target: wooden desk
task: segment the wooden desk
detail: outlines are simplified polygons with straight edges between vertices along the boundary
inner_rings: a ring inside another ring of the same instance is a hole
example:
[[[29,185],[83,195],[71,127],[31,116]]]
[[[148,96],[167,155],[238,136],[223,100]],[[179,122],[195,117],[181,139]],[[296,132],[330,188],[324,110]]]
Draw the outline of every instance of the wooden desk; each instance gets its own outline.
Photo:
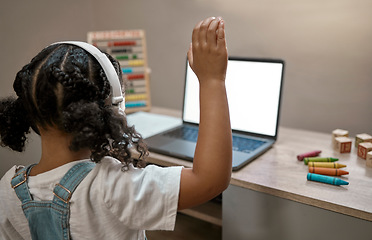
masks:
[[[295,240],[332,239],[344,240],[351,239],[372,239],[372,168],[366,167],[365,160],[357,157],[355,146],[350,153],[342,154],[335,152],[332,148],[332,139],[330,134],[285,128],[281,127],[279,131],[279,137],[272,149],[239,171],[233,173],[230,187],[223,193],[223,239],[254,239],[258,240],[271,239]],[[308,152],[315,150],[322,150],[321,156],[339,158],[339,162],[348,165],[344,169],[350,172],[342,178],[350,183],[345,186],[335,186],[317,182],[307,181],[306,177],[308,172],[307,166],[297,160],[296,156],[300,153]]]
[[[286,128],[280,128],[278,140],[274,147],[265,154],[251,163],[240,171],[233,173],[231,184],[306,204],[367,220],[372,222],[372,168],[366,167],[365,160],[358,158],[355,147],[353,147],[352,152],[342,154],[338,153],[332,149],[332,141],[331,134],[320,133]],[[306,176],[308,172],[308,167],[296,159],[297,154],[311,151],[313,150],[322,150],[321,156],[339,158],[339,163],[348,165],[344,169],[349,171],[349,175],[341,178],[349,182],[349,185],[341,186],[336,186],[309,181],[307,181]]]
[[[232,173],[231,185],[245,189],[253,190],[258,192],[323,209],[347,215],[355,218],[372,221],[372,168],[365,167],[365,160],[358,158],[354,144],[351,153],[342,154],[335,152],[332,148],[332,139],[330,134],[280,127],[279,132],[279,137],[273,148],[240,170]],[[299,162],[296,157],[298,154],[315,150],[322,150],[321,156],[339,158],[339,162],[347,165],[346,169],[350,174],[342,178],[349,182],[349,185],[343,186],[335,186],[311,181],[307,181],[306,177],[308,172],[308,168],[303,162]],[[191,166],[192,163],[178,159],[157,154],[151,152],[149,161],[165,166],[178,165]],[[153,108],[153,112],[171,115],[180,117],[180,113],[176,111],[170,111],[163,109]],[[367,223],[372,227],[371,221]]]

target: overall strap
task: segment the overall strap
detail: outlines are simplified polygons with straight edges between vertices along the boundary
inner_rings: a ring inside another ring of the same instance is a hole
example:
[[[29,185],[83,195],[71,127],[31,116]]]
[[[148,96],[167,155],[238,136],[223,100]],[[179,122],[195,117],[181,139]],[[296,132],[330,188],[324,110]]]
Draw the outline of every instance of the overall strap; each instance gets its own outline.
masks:
[[[32,164],[26,167],[25,167],[15,174],[11,181],[11,186],[15,191],[19,199],[21,200],[22,204],[24,203],[32,200],[32,198],[28,188],[27,181],[29,174],[33,166],[37,165],[36,164]]]
[[[58,202],[62,201],[64,204],[68,204],[71,198],[72,194],[80,183],[91,170],[95,167],[95,163],[91,162],[83,162],[77,164],[70,169],[64,176],[58,184],[57,183],[52,193],[56,196],[53,198],[53,202]]]

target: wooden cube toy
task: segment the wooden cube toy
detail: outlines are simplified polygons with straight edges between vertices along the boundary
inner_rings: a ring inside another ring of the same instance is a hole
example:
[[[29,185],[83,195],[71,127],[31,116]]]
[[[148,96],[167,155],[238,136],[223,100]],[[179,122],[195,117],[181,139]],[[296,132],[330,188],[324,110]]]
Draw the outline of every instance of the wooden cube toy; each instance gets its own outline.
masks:
[[[367,153],[366,162],[366,166],[371,167],[372,167],[372,151],[371,151]]]
[[[336,147],[336,142],[335,138],[340,137],[349,137],[349,132],[347,130],[339,129],[335,129],[332,133],[332,143],[335,149],[337,146]]]
[[[347,137],[336,137],[335,140],[335,150],[336,150],[341,153],[350,153],[351,151],[352,143],[352,139],[351,139]]]
[[[357,148],[359,144],[359,143],[366,142],[372,142],[372,136],[368,134],[364,133],[360,134],[357,134],[355,140],[355,147]]]
[[[370,142],[363,142],[358,145],[358,156],[364,159],[368,158],[367,157],[367,153],[371,151],[372,151],[372,143]]]

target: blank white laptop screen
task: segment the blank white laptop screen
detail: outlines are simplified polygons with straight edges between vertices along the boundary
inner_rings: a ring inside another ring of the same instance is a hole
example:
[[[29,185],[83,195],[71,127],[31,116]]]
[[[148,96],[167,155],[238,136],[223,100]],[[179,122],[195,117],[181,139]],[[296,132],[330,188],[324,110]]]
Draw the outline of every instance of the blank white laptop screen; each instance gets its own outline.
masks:
[[[275,136],[278,118],[278,114],[280,101],[280,94],[282,81],[283,63],[279,62],[259,61],[239,59],[229,59],[226,76],[226,88],[229,106],[231,125],[232,129],[235,130],[270,136]],[[187,63],[185,94],[184,98],[183,121],[199,124],[199,86],[198,79]]]

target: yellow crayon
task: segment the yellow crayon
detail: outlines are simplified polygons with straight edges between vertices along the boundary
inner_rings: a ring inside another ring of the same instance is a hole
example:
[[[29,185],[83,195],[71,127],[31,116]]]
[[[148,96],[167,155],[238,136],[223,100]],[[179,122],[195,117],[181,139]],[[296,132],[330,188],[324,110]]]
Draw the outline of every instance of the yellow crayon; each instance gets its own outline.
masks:
[[[308,165],[310,167],[316,167],[333,168],[341,168],[346,167],[346,165],[338,163],[332,162],[309,162]]]

